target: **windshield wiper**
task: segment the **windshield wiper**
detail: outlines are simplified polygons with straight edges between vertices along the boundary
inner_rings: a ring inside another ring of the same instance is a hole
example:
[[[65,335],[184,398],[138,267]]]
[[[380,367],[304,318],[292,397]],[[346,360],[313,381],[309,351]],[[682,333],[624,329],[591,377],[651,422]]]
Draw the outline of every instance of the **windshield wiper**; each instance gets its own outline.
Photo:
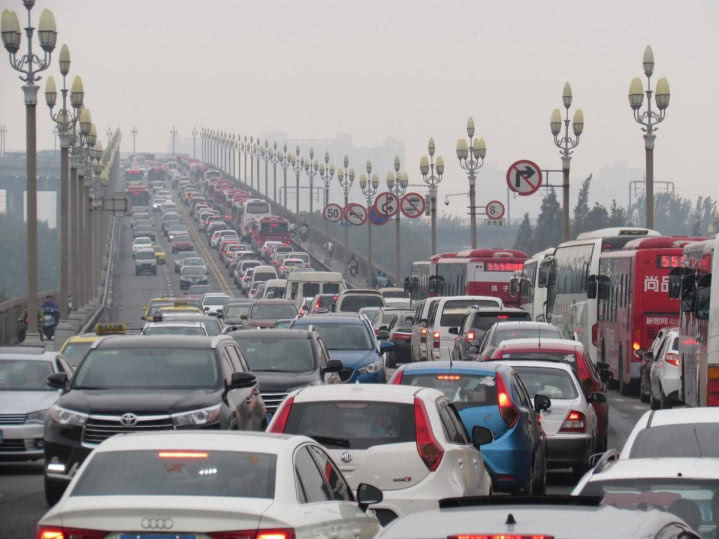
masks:
[[[319,443],[325,445],[332,445],[345,448],[350,448],[350,443],[348,439],[332,437],[315,435],[308,435],[313,439]]]

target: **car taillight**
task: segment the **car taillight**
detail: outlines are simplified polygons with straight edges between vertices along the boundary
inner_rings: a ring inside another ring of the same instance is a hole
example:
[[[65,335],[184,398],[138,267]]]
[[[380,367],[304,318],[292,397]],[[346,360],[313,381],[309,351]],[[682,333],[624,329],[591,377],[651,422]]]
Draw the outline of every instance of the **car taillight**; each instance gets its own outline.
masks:
[[[436,470],[440,463],[444,453],[443,448],[439,445],[432,432],[430,423],[423,403],[420,399],[414,398],[415,425],[416,445],[420,457],[430,471]]]
[[[420,330],[421,343],[426,343],[426,337],[428,332],[427,328],[422,327]]]
[[[707,406],[719,406],[719,366],[709,366],[707,370],[707,376],[708,380],[707,389]]]
[[[436,331],[432,333],[433,343],[433,348],[439,349],[440,347],[440,332]]]
[[[539,534],[526,534],[522,535],[501,533],[502,534],[463,534],[448,536],[447,539],[554,539],[554,536]]]
[[[586,423],[584,414],[580,412],[571,410],[564,421],[561,426],[560,432],[584,433],[586,429]]]
[[[263,529],[258,530],[245,530],[235,531],[211,532],[208,534],[210,538],[215,539],[295,539],[295,534],[293,529]]]
[[[110,532],[98,530],[93,530],[53,526],[37,525],[35,539],[102,539]]]
[[[497,395],[497,401],[500,413],[508,427],[512,427],[516,423],[519,416],[519,412],[512,401],[510,394],[507,389],[506,385],[501,374],[497,373],[496,377]]]
[[[592,342],[595,347],[597,346],[598,334],[598,324],[594,323],[596,324],[593,324],[591,330]]]
[[[403,376],[403,370],[400,370],[396,371],[394,376],[390,379],[390,384],[395,385],[401,385],[402,380]]]
[[[471,330],[466,333],[465,334],[464,339],[465,337],[465,342],[469,343],[475,340],[475,336],[476,336],[474,331]]]
[[[290,414],[294,399],[294,397],[289,397],[281,404],[274,417],[270,428],[270,432],[277,433],[284,433],[287,422]]]
[[[411,334],[409,333],[399,332],[395,332],[392,336],[393,340],[404,340],[408,341],[411,340]]]
[[[679,360],[679,355],[675,353],[666,353],[664,358],[665,362],[666,362],[674,366],[679,366],[680,358]]]

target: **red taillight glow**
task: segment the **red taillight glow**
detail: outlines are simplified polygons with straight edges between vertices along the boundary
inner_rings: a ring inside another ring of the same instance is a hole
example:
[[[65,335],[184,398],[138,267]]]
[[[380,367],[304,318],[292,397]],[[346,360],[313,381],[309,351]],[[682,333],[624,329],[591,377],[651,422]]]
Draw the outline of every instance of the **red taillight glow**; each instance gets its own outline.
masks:
[[[708,383],[707,388],[707,406],[719,406],[719,367],[715,366],[709,366],[707,370]]]
[[[425,343],[426,342],[426,338],[428,333],[428,329],[424,327],[423,326],[420,330],[421,343]]]
[[[401,385],[403,377],[403,370],[397,370],[391,380],[390,379],[390,384],[395,385]]]
[[[36,529],[35,539],[101,539],[108,535],[109,532],[100,530],[93,530],[73,528],[53,526],[47,526],[39,525]]]
[[[567,432],[582,433],[586,431],[586,426],[585,417],[583,413],[573,410],[569,412],[560,429],[560,432]]]
[[[497,373],[496,377],[497,395],[497,401],[500,413],[506,424],[511,427],[516,423],[519,416],[519,412],[513,403],[510,396],[505,383],[501,374]]]
[[[411,340],[411,334],[409,333],[399,332],[395,332],[392,336],[393,340],[404,340],[408,341]]]
[[[432,333],[433,343],[433,347],[436,348],[440,348],[440,332],[436,331]]]
[[[273,420],[270,428],[270,432],[277,433],[284,433],[294,400],[294,397],[289,397],[282,403],[276,413],[276,417]]]
[[[500,320],[504,320],[509,319],[509,315],[497,315],[497,319]]]
[[[465,334],[465,341],[469,343],[470,342],[474,341],[476,336],[474,331],[471,330],[466,333]]]
[[[430,422],[423,403],[420,399],[415,398],[414,403],[416,438],[417,451],[420,457],[430,471],[435,471],[438,467],[442,459],[444,452],[432,433]]]
[[[210,538],[215,539],[295,539],[295,534],[293,529],[268,529],[264,530],[245,530],[235,531],[211,532],[208,534]]]
[[[435,377],[439,380],[444,381],[457,381],[461,379],[461,375],[438,375]]]
[[[188,459],[204,459],[208,458],[208,452],[198,451],[158,451],[158,457],[167,459],[171,458]]]
[[[675,353],[666,353],[664,358],[665,362],[670,364],[674,366],[679,366],[680,360],[679,355]]]

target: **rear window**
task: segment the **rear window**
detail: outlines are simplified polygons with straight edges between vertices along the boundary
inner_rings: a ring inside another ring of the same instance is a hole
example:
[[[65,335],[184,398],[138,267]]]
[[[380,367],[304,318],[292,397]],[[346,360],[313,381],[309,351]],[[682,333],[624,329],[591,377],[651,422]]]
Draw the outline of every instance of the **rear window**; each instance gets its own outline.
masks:
[[[382,293],[385,298],[398,298],[409,299],[409,294],[404,291],[399,290],[395,291],[385,291]]]
[[[497,302],[485,300],[470,300],[451,300],[444,303],[440,320],[440,326],[445,327],[456,327],[460,325],[464,317],[472,306],[483,307],[497,307]]]
[[[497,345],[506,340],[516,339],[531,338],[547,339],[550,338],[562,338],[558,329],[554,328],[531,329],[529,328],[517,328],[515,329],[496,330],[492,338],[492,344]]]
[[[273,499],[275,490],[276,454],[230,451],[217,451],[133,450],[129,451],[96,452],[71,492],[70,496],[200,496],[262,498]]]
[[[323,286],[323,290],[322,292],[326,294],[339,294],[340,290],[340,286],[339,283],[324,283]]]
[[[320,293],[320,283],[304,283],[303,286],[302,293],[303,297],[313,297]]]
[[[364,307],[383,307],[383,301],[382,296],[353,294],[344,297],[341,304],[340,309],[341,311],[350,312],[357,312]]]
[[[545,395],[551,399],[568,400],[576,399],[578,395],[575,383],[569,373],[563,370],[543,367],[525,367],[513,366],[515,371],[519,374],[521,380],[532,398],[537,394]]]
[[[401,403],[369,402],[354,401],[328,402],[320,402],[293,404],[284,433],[300,434],[315,438],[320,443],[330,448],[367,449],[373,446],[400,443],[415,442],[414,405]]]
[[[250,313],[249,318],[254,319],[274,319],[293,318],[297,315],[297,311],[294,305],[290,303],[285,304],[255,304]]]
[[[670,458],[674,457],[681,458],[719,458],[719,423],[699,423],[695,424],[678,424],[659,426],[643,429],[638,433],[630,452],[629,458],[650,458],[663,457]]]
[[[495,323],[499,322],[519,320],[532,320],[528,312],[504,312],[498,311],[496,312],[477,312],[472,319],[472,328],[485,331],[489,330]],[[556,337],[558,333],[550,333],[551,337]],[[537,337],[536,329],[534,334],[529,336]]]
[[[443,392],[449,401],[453,403],[458,410],[469,407],[485,405],[497,405],[497,396],[495,375],[475,375],[451,373],[441,373],[412,375],[405,372],[401,380],[401,385],[407,385],[433,388]]]
[[[276,274],[273,272],[268,272],[258,271],[260,272],[255,272],[253,277],[255,282],[261,282],[277,278]]]

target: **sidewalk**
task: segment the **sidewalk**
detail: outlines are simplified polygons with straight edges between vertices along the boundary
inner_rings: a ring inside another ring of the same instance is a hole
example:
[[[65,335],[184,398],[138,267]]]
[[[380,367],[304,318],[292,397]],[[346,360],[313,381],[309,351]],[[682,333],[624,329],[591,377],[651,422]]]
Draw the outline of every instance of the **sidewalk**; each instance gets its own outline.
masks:
[[[343,274],[345,281],[354,288],[367,288],[369,285],[365,278],[359,276],[355,277],[350,276],[343,261],[337,259],[336,257],[330,260],[327,259],[327,251],[323,249],[319,245],[311,243],[309,240],[303,243],[298,238],[294,241],[312,255],[326,265],[332,268],[332,270]]]

